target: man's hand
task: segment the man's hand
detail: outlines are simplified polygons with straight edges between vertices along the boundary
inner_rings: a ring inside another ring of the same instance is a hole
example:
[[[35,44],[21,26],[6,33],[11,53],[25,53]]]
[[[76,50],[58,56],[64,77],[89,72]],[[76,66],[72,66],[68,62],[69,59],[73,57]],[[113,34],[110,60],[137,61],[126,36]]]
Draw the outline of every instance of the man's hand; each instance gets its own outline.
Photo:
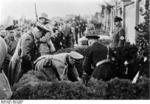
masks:
[[[90,78],[90,76],[85,73],[84,72],[82,79],[83,77],[83,82],[87,87],[88,82]]]

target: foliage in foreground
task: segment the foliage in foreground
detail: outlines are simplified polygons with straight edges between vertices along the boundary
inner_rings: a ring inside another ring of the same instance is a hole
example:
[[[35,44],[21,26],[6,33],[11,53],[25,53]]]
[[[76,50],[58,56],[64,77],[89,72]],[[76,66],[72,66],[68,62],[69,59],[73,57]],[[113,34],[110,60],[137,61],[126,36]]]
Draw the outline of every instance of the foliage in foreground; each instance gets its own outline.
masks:
[[[123,79],[120,79],[116,78],[109,81],[108,82],[98,81],[94,79],[91,79],[86,87],[82,82],[71,82],[67,81],[59,82],[48,82],[46,81],[46,77],[38,72],[34,71],[30,71],[30,72],[23,76],[20,81],[13,86],[13,91],[14,91],[13,95],[11,99],[150,99],[149,94],[150,80],[146,78],[141,78],[136,84],[132,84],[131,81]]]

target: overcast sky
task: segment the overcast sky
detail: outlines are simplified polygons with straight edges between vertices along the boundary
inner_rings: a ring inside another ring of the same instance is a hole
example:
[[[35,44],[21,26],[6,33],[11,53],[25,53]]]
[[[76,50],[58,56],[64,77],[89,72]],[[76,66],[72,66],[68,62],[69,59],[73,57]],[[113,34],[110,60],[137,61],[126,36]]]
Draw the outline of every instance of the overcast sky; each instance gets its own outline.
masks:
[[[84,15],[86,14],[91,15],[95,13],[100,11],[100,8],[98,4],[103,2],[104,0],[0,0],[0,22],[4,20],[6,17],[10,16],[14,18],[21,18],[19,17],[24,16],[28,18],[33,18],[35,17],[35,13],[34,4],[36,1],[38,15],[39,15],[43,12],[47,13],[49,17],[50,18],[56,16],[63,16],[67,14],[79,14]],[[105,0],[105,1],[109,1],[110,0]]]

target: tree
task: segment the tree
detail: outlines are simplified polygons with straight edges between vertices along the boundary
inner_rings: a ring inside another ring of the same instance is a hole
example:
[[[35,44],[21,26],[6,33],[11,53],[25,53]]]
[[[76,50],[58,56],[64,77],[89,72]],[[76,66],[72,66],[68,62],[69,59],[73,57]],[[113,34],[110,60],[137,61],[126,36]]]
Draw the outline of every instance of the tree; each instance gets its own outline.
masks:
[[[144,22],[142,23],[141,23],[135,27],[136,31],[138,32],[137,37],[136,43],[139,48],[140,46],[140,50],[138,51],[145,50],[147,47],[148,49],[149,43],[149,32],[150,28],[149,24],[150,20],[150,5],[149,0],[146,0],[145,3],[145,13],[143,14],[144,18]]]

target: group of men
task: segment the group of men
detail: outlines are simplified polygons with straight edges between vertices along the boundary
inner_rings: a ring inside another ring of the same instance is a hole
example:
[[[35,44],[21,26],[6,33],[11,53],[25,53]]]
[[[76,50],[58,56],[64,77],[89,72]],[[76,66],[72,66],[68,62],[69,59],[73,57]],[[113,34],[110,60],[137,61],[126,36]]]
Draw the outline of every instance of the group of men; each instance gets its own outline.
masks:
[[[46,60],[51,61],[51,57],[49,60],[50,55],[52,55],[55,51],[56,53],[56,48],[53,43],[52,40],[53,38],[57,37],[60,31],[59,30],[59,26],[56,25],[52,28],[49,23],[50,21],[47,14],[43,13],[38,19],[38,21],[31,29],[21,36],[19,40],[15,46],[13,53],[14,53],[11,59],[10,59],[8,71],[8,76],[11,85],[16,82],[21,78],[23,74],[35,68],[36,58],[39,62],[39,57],[43,57],[48,56],[48,59],[47,57],[43,59]],[[60,67],[62,68],[67,65],[69,67],[73,67],[74,65],[70,64],[73,62],[69,60],[72,60],[76,58],[78,59],[78,56],[83,57],[82,55],[76,52],[72,52],[65,55],[65,52],[62,57],[62,55],[61,54],[61,58],[58,54],[59,58],[58,60],[64,65]],[[63,32],[66,41],[66,45],[69,45],[62,48],[66,48],[73,47],[73,46],[69,44],[69,41],[73,42],[72,41],[71,39],[67,40],[66,37],[71,37],[68,35],[71,35],[71,30],[69,24],[65,24],[64,27],[61,32]],[[76,69],[71,72],[76,73],[75,78],[76,80],[80,80],[79,76],[77,73]],[[8,30],[13,30],[17,28],[18,27],[8,27],[7,31]],[[59,60],[63,60],[63,56],[65,56],[64,59],[62,62]],[[16,68],[21,68],[21,71],[17,71],[20,70]],[[73,54],[73,59],[72,59],[70,58]],[[56,41],[56,43],[59,43],[59,41]],[[60,76],[57,78],[60,79]],[[56,66],[56,67],[60,65],[60,64]],[[59,72],[58,69],[57,72]],[[20,60],[19,62],[17,61]],[[43,69],[38,69],[41,70]],[[63,44],[62,42],[61,44]],[[20,62],[21,60],[21,64]],[[40,64],[42,64],[41,62]],[[64,71],[60,71],[62,72]],[[64,73],[60,73],[62,74]],[[60,29],[61,31],[61,28]],[[77,55],[74,55],[75,54]]]
[[[121,18],[116,16],[114,19],[115,24],[115,28],[112,38],[112,42],[107,47],[102,44],[99,43],[98,40],[100,37],[96,35],[87,35],[86,38],[88,39],[88,43],[89,47],[86,49],[86,53],[84,58],[83,65],[84,72],[83,77],[83,81],[86,81],[84,82],[85,84],[87,80],[88,81],[95,69],[96,68],[102,63],[104,62],[108,62],[109,56],[109,49],[110,47],[113,51],[113,49],[119,47],[123,47],[125,44],[125,34],[124,30],[121,25],[122,18],[121,20]]]
[[[5,29],[9,31],[9,37],[11,41],[7,41],[7,38],[5,39],[9,49],[7,50],[10,50],[9,55],[13,56],[14,54],[18,54],[15,57],[17,56],[19,58],[12,58],[10,61],[9,68],[8,79],[11,80],[10,83],[11,85],[16,82],[21,78],[23,74],[28,72],[30,70],[35,69],[44,73],[49,77],[49,81],[50,80],[54,79],[51,77],[56,77],[54,78],[58,80],[62,80],[66,79],[66,75],[68,71],[72,71],[73,75],[77,81],[80,81],[79,75],[76,68],[75,67],[75,62],[79,60],[84,58],[83,64],[83,68],[85,72],[86,75],[90,76],[92,72],[91,66],[95,68],[98,61],[99,61],[106,58],[104,54],[108,53],[103,51],[100,55],[99,49],[101,48],[105,48],[105,47],[97,42],[99,38],[99,36],[90,34],[86,35],[87,46],[89,46],[86,51],[86,55],[84,56],[79,53],[74,51],[54,55],[52,55],[56,50],[54,45],[51,39],[51,37],[55,37],[54,33],[53,35],[52,33],[53,29],[49,26],[49,22],[48,15],[44,13],[37,19],[39,19],[37,23],[27,32],[21,36],[16,35],[12,39],[13,30],[17,29],[17,26],[12,26]],[[122,30],[121,23],[122,19],[119,17],[115,17],[114,21],[116,26],[110,47],[114,48],[115,47],[120,47],[124,45],[125,39],[125,34],[123,28]],[[16,66],[18,66],[13,64],[19,64],[17,63],[13,63],[18,59],[22,59],[21,60],[21,70],[19,73],[15,73],[16,71]],[[91,55],[95,55],[95,60],[91,59]],[[50,67],[56,70],[46,70]],[[58,29],[57,28],[54,30],[58,32]],[[65,35],[67,34],[71,35],[68,33],[64,33]],[[66,26],[67,29],[70,26]],[[71,32],[71,29],[69,29],[69,32]],[[12,78],[16,77],[16,79],[12,79]],[[35,66],[33,65],[36,64]],[[53,76],[50,75],[55,75]]]
[[[26,34],[24,39],[22,41],[23,47],[21,52],[23,53],[21,54],[22,60],[22,69],[26,72],[22,72],[25,73],[29,70],[33,69],[32,65],[33,63],[39,56],[44,55],[44,56],[48,54],[48,53],[41,54],[39,55],[36,50],[38,49],[36,48],[41,46],[37,46],[37,42],[41,41],[42,38],[45,37],[47,32],[49,32],[47,27],[46,26],[47,20],[49,19],[45,18],[41,18],[41,17],[39,18],[40,26],[38,23],[37,25],[33,30],[35,31],[31,32],[30,32]],[[85,37],[88,39],[88,46],[85,57],[83,62],[83,66],[84,70],[88,75],[91,69],[91,66],[96,67],[97,62],[98,62],[103,59],[105,59],[107,58],[105,54],[107,54],[107,49],[106,52],[101,52],[102,48],[107,48],[103,45],[98,43],[99,37],[99,36],[91,34],[90,34]],[[110,45],[110,46],[112,49],[116,47],[120,47],[124,46],[125,42],[125,34],[124,30],[121,25],[121,23],[122,19],[119,17],[115,17],[114,21],[115,23],[115,30],[113,35],[112,42]],[[78,54],[74,55],[74,59],[79,56],[83,56],[78,53]],[[50,58],[50,54],[47,59],[47,57],[43,58],[41,58],[45,60]],[[95,58],[94,59],[96,60],[90,59],[93,54]],[[77,74],[76,74],[77,79],[79,80],[79,78]],[[62,56],[58,56],[63,59],[63,55]],[[44,47],[43,44],[39,44],[43,46],[40,47]],[[48,39],[50,39],[46,37],[46,41]],[[66,61],[67,61],[66,57],[65,60]],[[83,58],[78,58],[81,59]],[[68,62],[70,62],[69,60]],[[63,63],[65,63],[64,61]],[[41,70],[40,68],[39,70]],[[58,70],[60,70],[59,68]],[[59,64],[60,66],[60,63]],[[57,68],[57,65],[56,66]]]

